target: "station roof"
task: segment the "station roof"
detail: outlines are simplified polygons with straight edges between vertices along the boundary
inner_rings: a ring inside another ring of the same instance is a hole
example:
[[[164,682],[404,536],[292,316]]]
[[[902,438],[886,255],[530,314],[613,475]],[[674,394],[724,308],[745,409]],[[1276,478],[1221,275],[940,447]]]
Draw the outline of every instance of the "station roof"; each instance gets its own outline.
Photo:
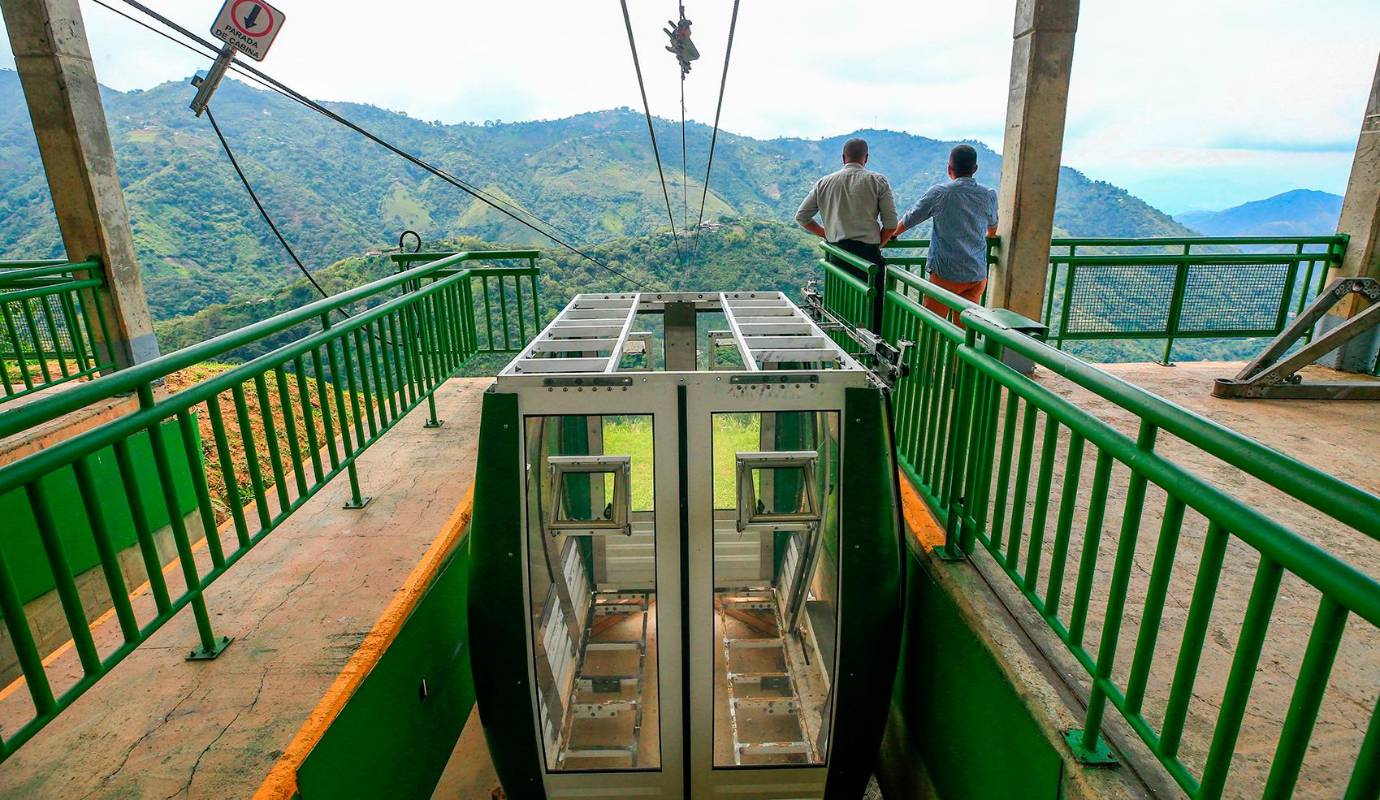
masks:
[[[528,375],[567,376],[630,373],[665,370],[666,358],[658,364],[655,355],[658,342],[668,348],[676,337],[695,336],[695,347],[706,346],[703,362],[708,371],[864,371],[864,367],[837,345],[814,320],[780,291],[757,292],[707,292],[578,294],[516,359],[506,366],[499,377]],[[681,325],[667,314],[668,307],[722,316],[722,325],[711,324],[706,337],[697,335],[694,327]]]

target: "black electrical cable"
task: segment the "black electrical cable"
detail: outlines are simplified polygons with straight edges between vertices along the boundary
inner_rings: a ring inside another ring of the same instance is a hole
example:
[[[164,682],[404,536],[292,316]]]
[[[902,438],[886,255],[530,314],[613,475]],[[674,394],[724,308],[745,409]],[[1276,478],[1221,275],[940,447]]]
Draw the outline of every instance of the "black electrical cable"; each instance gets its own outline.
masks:
[[[255,76],[275,91],[346,127],[413,164],[472,196],[518,223],[536,232],[576,255],[645,289],[654,290],[651,286],[593,256],[571,243],[563,235],[557,235],[522,217],[505,206],[509,205],[446,171],[397,146],[315,101],[260,70],[251,66],[234,63],[230,66],[237,74]],[[137,0],[122,0],[128,5],[214,53],[219,51],[218,47]],[[523,212],[551,230],[558,230],[528,212]],[[99,4],[108,8],[101,0],[93,0]]]
[[[620,0],[629,43],[646,119],[649,134],[660,180],[673,239],[680,264],[683,268],[685,263],[676,229],[667,186],[648,101],[626,0]]]
[[[205,114],[223,150],[235,172],[263,219],[296,266],[323,297],[330,296],[305,266],[281,232],[263,205],[248,179],[222,132],[209,105],[205,109]]]
[[[696,227],[693,248],[694,257],[698,257],[701,229],[709,185],[720,122],[720,118],[725,91],[739,7],[739,0],[734,0],[719,94],[718,98],[711,142],[703,187],[698,221]]]
[[[319,110],[314,102],[310,102],[302,96],[280,89],[240,67],[239,62],[232,62],[229,69],[261,87],[300,104],[310,110]],[[91,0],[98,5],[200,56],[207,56],[208,54],[108,4],[102,0]],[[175,23],[137,3],[129,3],[208,48],[210,57],[216,57],[219,52],[213,44],[201,39]],[[466,184],[467,188],[482,195],[492,201],[526,214],[539,223],[547,226],[563,235],[558,229],[525,210],[497,198],[472,184]],[[546,231],[538,231],[541,233],[550,237]]]

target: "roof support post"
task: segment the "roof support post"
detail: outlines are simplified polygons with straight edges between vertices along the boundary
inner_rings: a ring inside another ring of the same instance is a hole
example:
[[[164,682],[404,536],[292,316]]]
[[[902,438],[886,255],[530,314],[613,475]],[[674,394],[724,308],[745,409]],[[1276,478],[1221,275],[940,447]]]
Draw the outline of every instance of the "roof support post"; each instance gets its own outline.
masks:
[[[1349,237],[1343,259],[1328,275],[1328,284],[1339,278],[1380,278],[1380,60],[1378,60],[1361,126],[1353,163],[1339,220],[1338,232]],[[1380,327],[1367,334],[1354,338],[1319,362],[1343,370],[1355,372],[1375,372],[1380,351]],[[1318,335],[1324,334],[1364,311],[1368,305],[1360,295],[1352,294],[1332,308],[1320,321]]]
[[[99,258],[105,285],[85,302],[98,304],[109,329],[92,323],[98,354],[117,369],[158,357],[158,347],[132,239],[130,224],[78,0],[0,0],[0,5],[29,110],[68,259],[74,262]]]
[[[1010,81],[999,190],[999,253],[988,295],[991,307],[1006,308],[1032,319],[1041,319],[1065,124],[1067,100],[1079,6],[1078,0],[1018,0],[1015,16]]]

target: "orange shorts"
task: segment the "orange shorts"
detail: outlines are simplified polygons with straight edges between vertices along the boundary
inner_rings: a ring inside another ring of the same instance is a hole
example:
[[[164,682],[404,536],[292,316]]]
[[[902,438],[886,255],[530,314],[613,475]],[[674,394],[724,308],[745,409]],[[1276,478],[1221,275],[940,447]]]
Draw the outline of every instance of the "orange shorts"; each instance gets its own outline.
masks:
[[[933,273],[928,273],[928,280],[941,288],[958,295],[976,304],[981,304],[983,293],[987,283],[987,279],[970,282],[956,282],[945,279]],[[939,301],[927,296],[924,301],[924,306],[934,313],[964,327],[958,320],[958,314]]]

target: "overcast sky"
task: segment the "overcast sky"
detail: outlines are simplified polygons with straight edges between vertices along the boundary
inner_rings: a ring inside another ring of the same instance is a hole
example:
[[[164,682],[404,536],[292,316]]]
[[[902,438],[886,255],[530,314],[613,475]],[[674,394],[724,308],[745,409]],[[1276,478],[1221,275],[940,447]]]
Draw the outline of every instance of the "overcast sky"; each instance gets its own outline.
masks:
[[[1167,211],[1221,208],[1298,187],[1342,193],[1380,45],[1380,1],[1358,0],[1088,0],[1082,3],[1063,162],[1092,176],[1121,185]],[[367,102],[443,122],[553,118],[596,109],[640,105],[619,5],[615,0],[508,0],[504,2],[413,0],[275,0],[288,19],[264,69],[316,98]],[[1001,150],[1014,0],[743,0],[723,113],[723,128],[756,137],[833,135],[864,127],[896,129],[937,138],[975,138]],[[98,6],[82,0],[100,80],[120,90],[138,89],[189,75],[207,63]],[[686,0],[702,56],[686,85],[689,117],[712,123],[732,0]],[[677,72],[659,29],[676,10],[672,0],[629,0],[653,113],[678,116]],[[220,6],[219,0],[145,0],[198,33],[208,29]],[[0,65],[13,66],[7,40],[0,44]]]

